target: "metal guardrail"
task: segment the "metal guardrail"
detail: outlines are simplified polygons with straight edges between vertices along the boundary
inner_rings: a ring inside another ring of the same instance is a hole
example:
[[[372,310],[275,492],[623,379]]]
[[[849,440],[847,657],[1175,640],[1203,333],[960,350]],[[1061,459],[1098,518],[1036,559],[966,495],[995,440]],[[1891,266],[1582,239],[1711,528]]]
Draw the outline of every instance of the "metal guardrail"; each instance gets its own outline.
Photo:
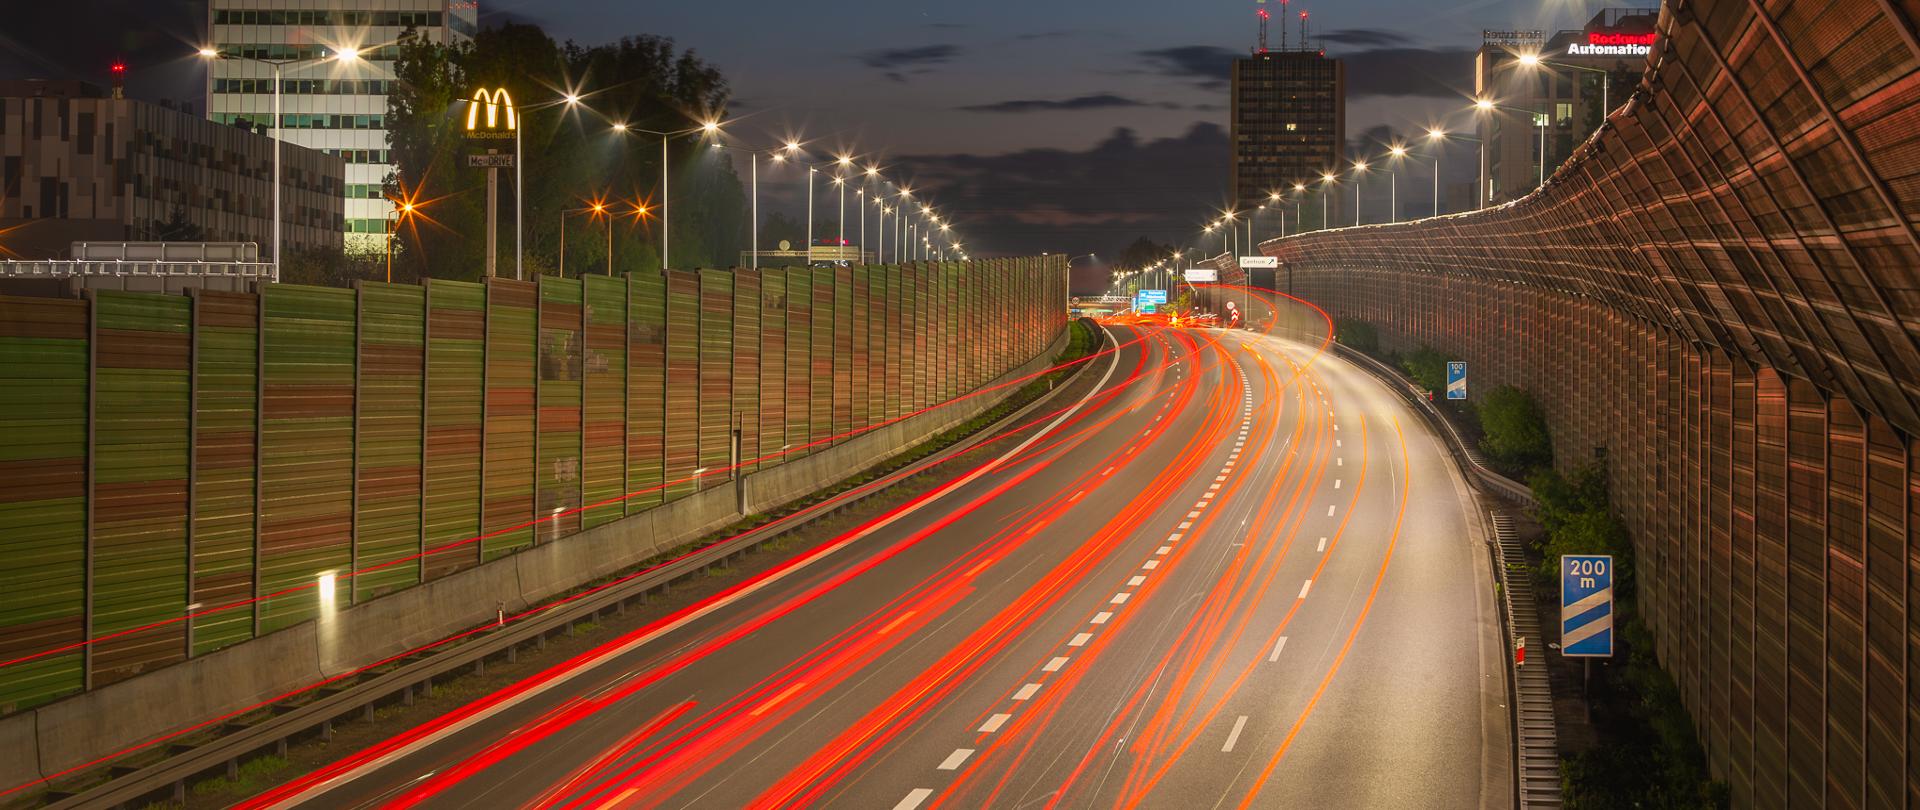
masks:
[[[281,712],[263,722],[245,727],[229,726],[230,732],[210,742],[177,752],[153,764],[116,775],[111,781],[82,792],[62,796],[46,806],[59,810],[123,806],[148,799],[171,787],[176,800],[184,800],[187,780],[225,767],[232,774],[241,759],[269,747],[283,748],[289,738],[317,729],[323,737],[330,736],[332,722],[357,712],[371,713],[374,704],[399,694],[409,703],[416,688],[430,687],[433,680],[467,667],[483,672],[486,659],[504,653],[514,655],[522,644],[540,641],[571,624],[613,610],[623,610],[626,602],[743,555],[757,546],[837,512],[969,450],[1058,396],[1068,386],[1059,383],[1041,397],[948,447],[883,476],[871,483],[794,512],[795,520],[773,523],[706,547],[621,584],[555,607],[551,612],[476,636],[455,646],[425,650],[410,657],[394,669],[343,688],[321,687],[317,699]],[[1093,362],[1075,366],[1068,381],[1078,378]],[[1094,329],[1097,338],[1104,346],[1104,331]]]
[[[1510,655],[1507,659],[1508,684],[1511,691],[1510,729],[1513,739],[1515,800],[1520,808],[1558,808],[1562,806],[1557,738],[1551,684],[1544,662],[1526,668]],[[1480,454],[1467,445],[1458,432],[1425,395],[1395,369],[1353,348],[1335,343],[1336,352],[1365,369],[1405,397],[1442,436],[1458,466],[1486,490],[1522,506],[1533,506],[1534,500],[1528,488],[1486,467]],[[1506,514],[1492,514],[1494,563],[1501,588],[1502,619],[1511,640],[1534,639],[1544,648],[1544,637],[1537,613],[1532,581],[1524,573],[1528,567],[1524,548]],[[1508,575],[1514,571],[1524,572],[1518,577]]]
[[[198,277],[271,278],[273,265],[269,262],[171,261],[147,260],[0,260],[0,278],[68,278],[80,276]]]

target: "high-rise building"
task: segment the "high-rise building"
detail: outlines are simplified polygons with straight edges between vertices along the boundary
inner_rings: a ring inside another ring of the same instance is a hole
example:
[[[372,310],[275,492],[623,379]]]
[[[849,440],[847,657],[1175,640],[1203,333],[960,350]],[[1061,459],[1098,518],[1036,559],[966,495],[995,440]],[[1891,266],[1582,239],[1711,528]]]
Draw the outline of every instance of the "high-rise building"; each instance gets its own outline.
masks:
[[[214,61],[209,70],[207,111],[210,119],[223,123],[245,122],[272,125],[274,67],[257,60],[290,61],[281,68],[280,135],[288,142],[338,156],[346,160],[345,209],[346,248],[369,252],[380,249],[394,207],[382,198],[383,184],[392,169],[385,120],[399,38],[409,30],[445,46],[470,41],[477,31],[477,0],[210,0],[209,9],[213,47],[228,57]],[[361,51],[360,59],[344,61],[326,57],[348,48]]]
[[[1272,192],[1283,192],[1299,182],[1311,183],[1327,171],[1338,169],[1345,142],[1344,67],[1340,60],[1327,57],[1324,50],[1308,47],[1303,32],[1299,46],[1288,48],[1283,31],[1282,47],[1276,51],[1258,47],[1249,56],[1233,60],[1231,79],[1231,194],[1237,208],[1243,209],[1264,202]]]
[[[1538,31],[1486,31],[1476,59],[1476,97],[1494,103],[1494,109],[1478,113],[1479,134],[1486,146],[1479,184],[1484,204],[1496,204],[1525,196],[1549,176],[1600,126],[1608,107],[1622,104],[1638,82],[1656,38],[1657,9],[1615,8],[1600,11],[1582,29],[1561,31],[1549,37]]]
[[[265,254],[272,241],[272,140],[249,129],[221,125],[165,105],[108,95],[107,89],[75,81],[0,81],[0,182],[0,258],[66,258],[72,243],[92,241],[164,241],[254,242]],[[343,165],[339,158],[288,145],[283,154],[283,238],[288,249],[337,246],[341,243]]]

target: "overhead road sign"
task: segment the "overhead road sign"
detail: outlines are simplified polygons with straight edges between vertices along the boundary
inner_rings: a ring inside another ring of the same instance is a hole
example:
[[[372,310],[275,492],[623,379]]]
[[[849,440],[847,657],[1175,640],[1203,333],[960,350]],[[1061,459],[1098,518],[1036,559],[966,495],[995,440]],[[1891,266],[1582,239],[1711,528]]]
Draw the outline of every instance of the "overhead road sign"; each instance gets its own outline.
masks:
[[[1137,294],[1139,298],[1145,301],[1153,303],[1165,303],[1168,299],[1167,291],[1162,289],[1141,289]]]
[[[1560,562],[1562,584],[1561,605],[1561,633],[1560,646],[1562,654],[1571,657],[1611,657],[1613,653],[1613,563],[1611,555],[1561,555]]]
[[[1190,268],[1184,271],[1185,280],[1190,283],[1218,283],[1218,271],[1213,268]]]

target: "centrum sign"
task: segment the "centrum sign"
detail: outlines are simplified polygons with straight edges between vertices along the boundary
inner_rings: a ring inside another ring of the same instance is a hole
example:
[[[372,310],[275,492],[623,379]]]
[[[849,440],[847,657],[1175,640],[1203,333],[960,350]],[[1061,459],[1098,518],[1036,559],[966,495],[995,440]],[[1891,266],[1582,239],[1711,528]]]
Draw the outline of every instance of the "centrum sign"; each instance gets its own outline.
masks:
[[[483,87],[474,91],[469,103],[466,124],[467,137],[471,139],[514,139],[517,127],[517,116],[512,100],[505,88],[488,89]]]

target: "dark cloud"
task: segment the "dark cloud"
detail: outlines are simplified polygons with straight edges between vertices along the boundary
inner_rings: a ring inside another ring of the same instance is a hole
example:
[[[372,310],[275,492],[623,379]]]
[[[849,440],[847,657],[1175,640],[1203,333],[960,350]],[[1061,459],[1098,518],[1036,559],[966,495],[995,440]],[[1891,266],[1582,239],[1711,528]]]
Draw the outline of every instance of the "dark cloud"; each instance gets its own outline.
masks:
[[[1313,34],[1313,41],[1365,47],[1394,46],[1406,44],[1411,39],[1401,34],[1384,30],[1370,29],[1338,29],[1328,32]]]
[[[959,46],[950,44],[936,44],[916,47],[870,50],[856,56],[864,64],[875,69],[894,71],[907,67],[915,67],[947,63],[963,52]]]
[[[1182,135],[1146,140],[1122,127],[1086,150],[1039,148],[989,155],[967,153],[905,156],[893,162],[911,178],[914,189],[928,192],[976,242],[967,244],[970,251],[982,254],[1034,253],[1039,251],[1114,252],[1139,236],[1183,244],[1193,239],[1195,214],[1221,204],[1227,178],[1228,137],[1220,125],[1197,121]]]
[[[1154,107],[1165,109],[1177,109],[1179,105],[1168,103],[1151,103],[1110,93],[1099,93],[1057,100],[1041,99],[1012,100],[993,103],[962,106],[956,109],[973,112],[1008,113],[1020,113],[1121,108]]]
[[[1074,32],[1063,30],[1052,30],[1039,32],[1021,34],[1013,38],[1018,41],[1031,41],[1064,38],[1074,36]]]
[[[1463,49],[1380,48],[1340,56],[1345,65],[1348,98],[1371,96],[1406,96],[1452,98],[1468,95],[1473,85],[1474,51]]]
[[[1169,77],[1196,81],[1202,87],[1212,89],[1222,88],[1227,85],[1233,59],[1242,56],[1241,52],[1226,48],[1204,45],[1190,45],[1144,51],[1138,54],[1155,72]]]

